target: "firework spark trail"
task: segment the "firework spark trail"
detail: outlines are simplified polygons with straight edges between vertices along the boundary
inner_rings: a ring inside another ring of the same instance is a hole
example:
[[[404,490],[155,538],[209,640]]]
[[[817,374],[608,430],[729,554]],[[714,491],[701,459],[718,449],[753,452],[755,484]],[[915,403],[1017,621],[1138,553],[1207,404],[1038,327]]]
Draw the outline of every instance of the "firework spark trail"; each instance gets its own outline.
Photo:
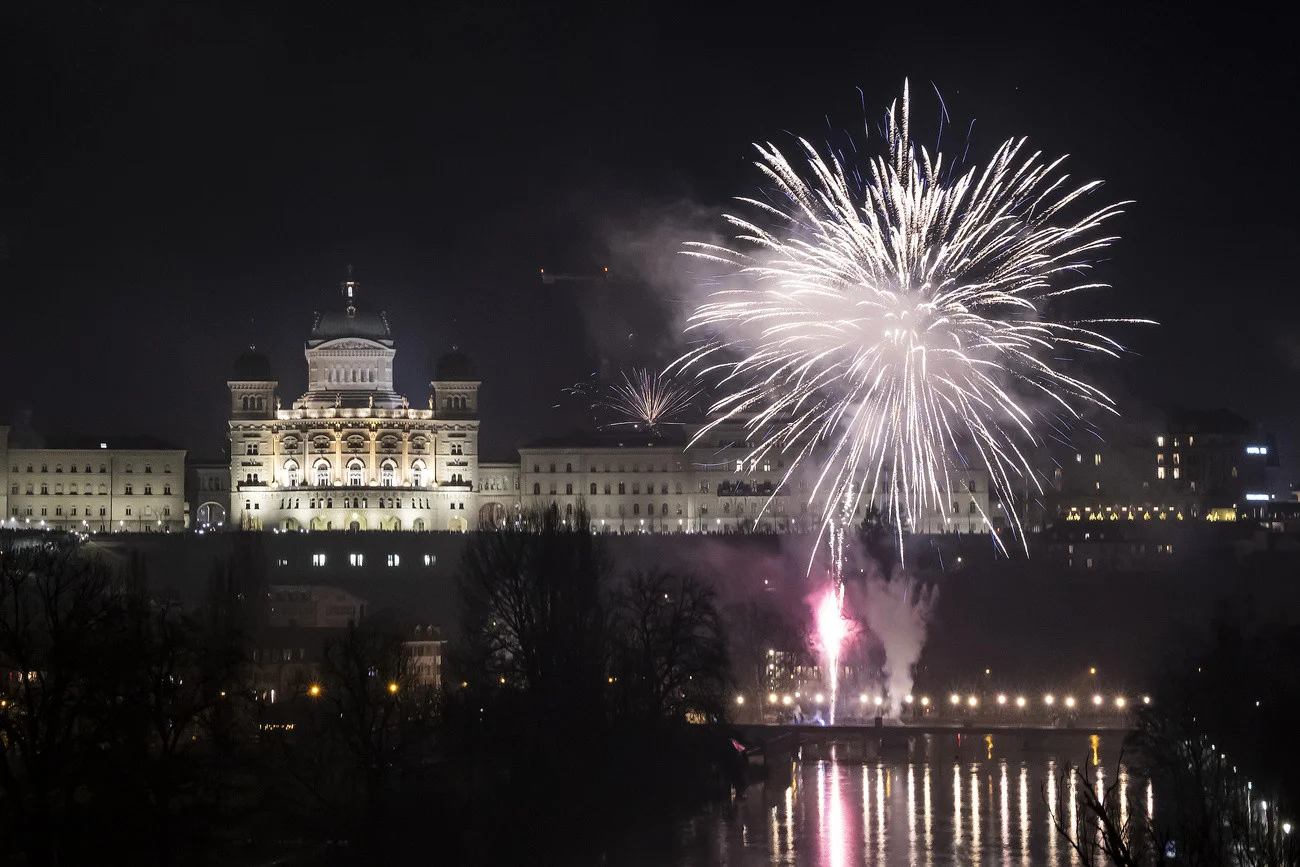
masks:
[[[986,165],[959,172],[945,168],[943,155],[915,145],[909,138],[909,96],[905,85],[903,99],[890,108],[885,129],[885,153],[854,166],[799,139],[800,164],[771,144],[758,145],[757,166],[780,195],[769,202],[741,198],[756,216],[726,216],[737,234],[733,246],[690,243],[688,254],[728,267],[733,283],[696,309],[689,327],[710,336],[676,363],[706,373],[722,372],[731,392],[714,402],[712,426],[743,415],[752,434],[769,431],[749,455],[752,460],[774,450],[790,455],[786,479],[804,463],[818,463],[809,501],[820,504],[822,525],[829,528],[846,493],[882,504],[899,529],[918,525],[927,511],[946,513],[954,470],[971,465],[987,468],[992,490],[1009,505],[1015,480],[1028,478],[1041,491],[1027,454],[1038,442],[1030,399],[1037,397],[1071,419],[1087,404],[1114,411],[1104,392],[1053,364],[1063,349],[1120,356],[1122,346],[1094,328],[1101,323],[1148,321],[1109,319],[1057,321],[1044,309],[1046,299],[1105,286],[1085,279],[1090,257],[1115,239],[1098,231],[1124,204],[1108,204],[1065,219],[1101,182],[1069,186],[1057,160],[1046,164],[1019,139],[1005,141]],[[1014,530],[1021,531],[1018,514],[1007,508]]]
[[[881,155],[823,153],[801,138],[795,162],[773,144],[758,144],[756,165],[774,190],[770,201],[740,198],[754,216],[726,215],[736,234],[732,246],[690,242],[687,253],[727,269],[729,285],[695,310],[688,327],[708,337],[675,363],[705,375],[721,373],[728,392],[710,407],[715,419],[697,434],[697,441],[726,420],[743,418],[756,442],[750,461],[775,450],[789,456],[784,484],[805,463],[817,467],[809,501],[820,504],[821,527],[835,542],[862,501],[881,504],[899,530],[919,526],[927,512],[945,514],[954,488],[951,472],[982,465],[1017,534],[1024,537],[1013,502],[1013,479],[1029,480],[1042,492],[1027,455],[1039,441],[1031,399],[1037,399],[1068,420],[1090,405],[1114,412],[1109,396],[1055,364],[1071,351],[1119,357],[1122,346],[1096,329],[1099,324],[1149,320],[1103,319],[1059,321],[1046,308],[1047,299],[1106,286],[1086,279],[1091,257],[1115,239],[1101,231],[1125,203],[1106,204],[1069,218],[1101,184],[1095,181],[1072,187],[1058,160],[1045,162],[1020,139],[1006,140],[984,166],[945,165],[943,154],[913,144],[909,129],[909,95],[906,83],[901,101],[890,106]],[[835,575],[844,553],[832,549],[832,590],[842,606],[843,585]],[[829,627],[838,632],[841,607]],[[838,644],[828,661],[838,663]]]

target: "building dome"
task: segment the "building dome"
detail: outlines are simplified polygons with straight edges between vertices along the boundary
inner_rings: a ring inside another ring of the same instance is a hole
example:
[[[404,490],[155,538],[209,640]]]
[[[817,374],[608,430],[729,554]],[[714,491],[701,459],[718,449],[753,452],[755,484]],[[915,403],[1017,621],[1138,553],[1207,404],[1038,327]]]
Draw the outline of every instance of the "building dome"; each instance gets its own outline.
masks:
[[[477,381],[478,377],[476,367],[468,356],[453,347],[452,351],[443,355],[436,361],[433,380],[444,382],[467,381]]]
[[[270,361],[265,355],[256,351],[255,347],[250,346],[248,350],[241,354],[234,363],[231,374],[231,381],[274,381],[275,379]]]

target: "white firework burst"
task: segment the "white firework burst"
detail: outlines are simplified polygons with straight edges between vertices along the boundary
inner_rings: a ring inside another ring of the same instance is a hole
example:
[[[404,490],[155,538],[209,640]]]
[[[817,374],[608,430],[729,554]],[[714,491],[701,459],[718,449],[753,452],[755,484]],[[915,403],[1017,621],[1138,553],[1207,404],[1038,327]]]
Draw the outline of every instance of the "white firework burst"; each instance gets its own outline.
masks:
[[[1123,347],[1095,329],[1104,322],[1148,322],[1129,319],[1055,320],[1046,308],[1046,298],[1105,286],[1087,279],[1091,259],[1115,238],[1099,231],[1126,203],[1081,207],[1101,182],[1070,185],[1059,160],[1045,162],[1020,139],[1006,140],[985,165],[949,171],[941,154],[915,145],[910,138],[908,87],[887,114],[883,154],[852,163],[799,139],[797,162],[771,144],[757,146],[757,166],[775,189],[770,201],[740,199],[755,215],[725,217],[736,232],[732,245],[688,244],[689,254],[727,266],[724,286],[694,312],[689,327],[709,335],[676,364],[724,374],[729,391],[713,405],[714,423],[743,416],[758,444],[751,458],[776,449],[792,456],[790,474],[801,464],[817,465],[811,501],[819,503],[824,526],[832,522],[845,497],[881,502],[900,529],[950,502],[950,472],[972,465],[986,467],[994,491],[1010,504],[1013,485],[1038,484],[1029,460],[1040,402],[1069,418],[1089,404],[1113,410],[1112,401],[1096,387],[1056,366],[1062,350],[1118,356]]]
[[[650,432],[658,434],[663,426],[681,423],[677,420],[691,408],[700,394],[700,389],[692,385],[681,384],[668,373],[656,373],[643,368],[622,372],[623,382],[610,385],[596,404],[615,413],[620,419],[609,426],[632,426],[643,427]]]

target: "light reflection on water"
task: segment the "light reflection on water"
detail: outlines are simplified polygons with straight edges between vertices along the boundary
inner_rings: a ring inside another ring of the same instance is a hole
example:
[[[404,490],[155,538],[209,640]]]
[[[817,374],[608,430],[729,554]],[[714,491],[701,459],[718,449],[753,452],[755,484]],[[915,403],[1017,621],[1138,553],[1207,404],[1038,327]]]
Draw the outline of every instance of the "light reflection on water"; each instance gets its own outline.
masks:
[[[1008,748],[1002,741],[990,755],[981,742],[970,745],[937,738],[909,754],[876,756],[856,744],[804,749],[801,756],[771,769],[767,782],[751,785],[745,799],[713,807],[677,826],[676,838],[658,851],[607,852],[605,863],[691,867],[707,865],[873,865],[1019,867],[1063,867],[1081,863],[1071,847],[1059,838],[1046,803],[1057,798],[1056,777],[1072,761],[1085,764],[1090,782],[1102,791],[1114,777],[1114,763],[1107,773],[1105,751],[1094,766],[1091,744],[1063,741],[1052,751]],[[1154,807],[1150,785],[1120,765],[1120,808],[1125,816],[1136,806],[1140,816]],[[934,774],[949,775],[951,785],[931,785]],[[1077,791],[1073,777],[1065,784],[1067,797]],[[1075,822],[1078,813],[1071,805],[1066,820]]]

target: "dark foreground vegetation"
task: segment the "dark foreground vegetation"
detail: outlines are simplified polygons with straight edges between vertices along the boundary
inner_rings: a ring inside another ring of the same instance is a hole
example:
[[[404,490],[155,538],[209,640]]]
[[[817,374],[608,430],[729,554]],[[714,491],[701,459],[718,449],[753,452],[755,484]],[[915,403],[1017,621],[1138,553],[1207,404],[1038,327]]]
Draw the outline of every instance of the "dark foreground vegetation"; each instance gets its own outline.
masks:
[[[317,670],[273,704],[253,695],[249,641],[262,591],[257,577],[234,562],[213,565],[207,605],[190,613],[146,593],[142,577],[110,568],[74,543],[34,544],[0,550],[0,674],[4,676],[0,724],[0,860],[16,864],[172,864],[535,863],[583,843],[598,846],[600,832],[673,803],[678,810],[731,790],[738,754],[721,719],[729,659],[713,589],[691,575],[648,572],[617,576],[598,540],[551,513],[533,515],[519,529],[481,534],[469,545],[461,571],[463,610],[461,638],[448,654],[447,689],[419,688],[397,631],[367,622],[328,642]]]
[[[1150,823],[1131,793],[1127,811],[1122,807],[1119,774],[1109,775],[1110,784],[1098,791],[1084,767],[1066,769],[1054,790],[1061,793],[1052,808],[1058,829],[1086,863],[1106,863],[1122,867],[1163,864],[1191,867],[1293,867],[1300,864],[1300,648],[1300,628],[1277,615],[1258,620],[1226,606],[1218,612],[1209,641],[1187,657],[1163,665],[1156,678],[1152,704],[1140,709],[1136,729],[1127,741],[1127,765],[1155,783],[1155,817]],[[1069,774],[1076,776],[1074,822],[1066,794]]]

